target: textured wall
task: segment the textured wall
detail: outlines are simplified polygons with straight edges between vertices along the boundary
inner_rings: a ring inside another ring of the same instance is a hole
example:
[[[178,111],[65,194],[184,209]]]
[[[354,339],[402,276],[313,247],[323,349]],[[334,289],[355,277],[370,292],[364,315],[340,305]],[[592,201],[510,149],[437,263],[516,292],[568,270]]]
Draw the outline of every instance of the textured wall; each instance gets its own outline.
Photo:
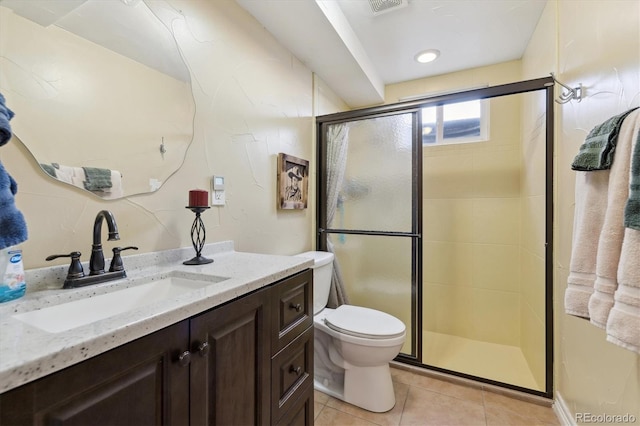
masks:
[[[640,1],[579,1],[559,0],[557,4],[557,33],[558,57],[557,70],[559,78],[570,85],[581,83],[586,87],[586,97],[581,103],[573,102],[557,107],[557,223],[555,276],[556,324],[558,333],[556,363],[556,388],[572,413],[611,414],[633,414],[640,423],[640,356],[605,341],[605,332],[586,321],[563,314],[563,297],[568,275],[573,221],[575,173],[570,170],[570,164],[584,138],[593,127],[614,115],[640,104]]]
[[[226,176],[227,206],[212,208],[203,214],[208,241],[235,240],[237,250],[279,254],[292,254],[313,248],[312,227],[315,190],[315,163],[311,163],[310,208],[296,211],[276,210],[276,171],[277,153],[282,152],[310,160],[314,159],[313,115],[331,113],[344,108],[344,104],[320,81],[314,82],[312,72],[281,46],[249,15],[233,1],[172,1],[152,3],[154,10],[165,16],[182,12],[185,24],[174,26],[177,41],[190,69],[196,106],[194,138],[183,167],[155,193],[111,202],[102,201],[80,190],[54,182],[41,172],[28,151],[16,138],[0,150],[0,159],[19,184],[17,204],[28,222],[29,240],[23,244],[25,265],[29,268],[48,266],[44,259],[49,254],[82,251],[84,260],[88,259],[94,217],[99,210],[108,209],[115,213],[122,241],[105,243],[106,251],[116,245],[137,245],[143,253],[191,245],[189,232],[194,214],[186,209],[189,188],[209,188],[209,178],[215,174]]]

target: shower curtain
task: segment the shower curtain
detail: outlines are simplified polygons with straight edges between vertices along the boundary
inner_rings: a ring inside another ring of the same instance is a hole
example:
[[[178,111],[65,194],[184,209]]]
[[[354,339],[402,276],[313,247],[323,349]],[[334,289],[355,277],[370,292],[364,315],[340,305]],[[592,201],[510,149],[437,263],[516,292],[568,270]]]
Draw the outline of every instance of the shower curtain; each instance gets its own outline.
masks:
[[[331,224],[336,213],[340,191],[342,187],[347,160],[349,123],[341,123],[329,126],[327,130],[327,224]],[[328,307],[335,308],[343,304],[349,304],[348,297],[346,293],[340,267],[338,260],[334,256],[332,282],[329,296]],[[329,252],[334,253],[333,245],[327,237],[327,245]]]

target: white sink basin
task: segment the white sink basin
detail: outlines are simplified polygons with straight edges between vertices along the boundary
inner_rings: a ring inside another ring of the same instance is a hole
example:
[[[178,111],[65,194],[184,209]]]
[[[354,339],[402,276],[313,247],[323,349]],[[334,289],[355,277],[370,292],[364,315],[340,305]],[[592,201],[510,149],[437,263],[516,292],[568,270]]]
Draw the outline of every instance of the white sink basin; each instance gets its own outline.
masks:
[[[152,304],[165,300],[169,300],[181,295],[228,279],[227,277],[204,276],[200,279],[187,278],[177,272],[163,278],[102,294],[15,315],[13,317],[30,325],[51,333],[57,333],[85,325]]]

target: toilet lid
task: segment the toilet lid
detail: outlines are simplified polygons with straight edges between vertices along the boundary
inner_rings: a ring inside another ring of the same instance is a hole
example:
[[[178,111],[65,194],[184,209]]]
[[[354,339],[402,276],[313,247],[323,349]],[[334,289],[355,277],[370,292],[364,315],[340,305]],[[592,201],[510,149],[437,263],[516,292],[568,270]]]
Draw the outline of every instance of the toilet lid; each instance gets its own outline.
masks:
[[[372,309],[358,306],[346,305],[342,305],[326,315],[325,320],[325,324],[336,331],[354,336],[373,339],[380,339],[398,337],[404,334],[405,330],[405,324],[395,317],[386,313]]]

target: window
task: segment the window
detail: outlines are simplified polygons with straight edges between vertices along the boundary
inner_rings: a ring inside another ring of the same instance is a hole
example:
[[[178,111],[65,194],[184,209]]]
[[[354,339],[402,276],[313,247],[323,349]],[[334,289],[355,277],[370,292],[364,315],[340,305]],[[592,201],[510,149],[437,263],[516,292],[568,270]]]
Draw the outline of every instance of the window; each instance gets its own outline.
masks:
[[[488,100],[476,100],[422,108],[422,131],[423,145],[436,145],[484,141],[488,140]]]

